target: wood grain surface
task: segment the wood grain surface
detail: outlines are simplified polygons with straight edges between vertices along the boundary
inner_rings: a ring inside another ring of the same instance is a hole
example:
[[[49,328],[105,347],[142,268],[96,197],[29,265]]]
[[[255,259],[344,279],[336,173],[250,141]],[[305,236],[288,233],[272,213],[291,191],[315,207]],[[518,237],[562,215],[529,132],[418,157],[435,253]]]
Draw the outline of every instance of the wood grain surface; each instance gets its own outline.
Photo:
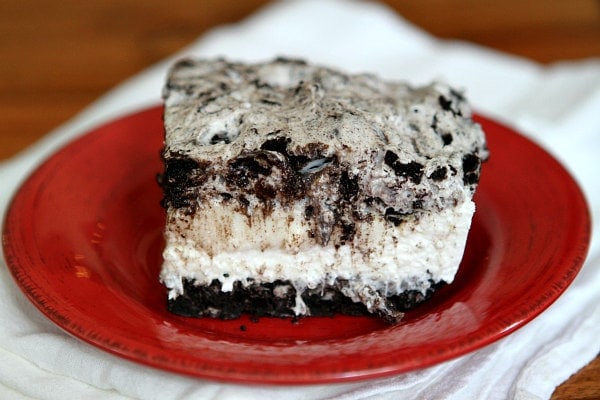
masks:
[[[73,116],[105,92],[125,79],[187,45],[209,29],[220,24],[237,22],[269,2],[263,0],[238,1],[218,0],[190,2],[179,0],[164,1],[110,0],[91,2],[76,0],[51,1],[47,0],[2,0],[0,4],[0,160],[9,158]],[[439,37],[466,40],[545,63],[600,56],[600,0],[504,0],[499,2],[490,0],[391,0],[385,2],[410,21]],[[555,390],[552,400],[600,400],[600,358],[597,358]]]

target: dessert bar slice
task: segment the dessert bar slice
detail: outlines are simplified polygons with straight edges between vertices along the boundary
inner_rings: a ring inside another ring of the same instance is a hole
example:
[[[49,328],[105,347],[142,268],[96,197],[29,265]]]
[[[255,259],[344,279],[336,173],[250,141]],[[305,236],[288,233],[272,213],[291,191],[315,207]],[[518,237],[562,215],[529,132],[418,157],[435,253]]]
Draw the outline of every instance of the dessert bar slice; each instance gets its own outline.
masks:
[[[439,286],[452,282],[460,263],[475,206],[472,197],[478,183],[481,165],[488,155],[484,135],[479,125],[472,121],[469,106],[461,93],[439,82],[415,88],[404,83],[384,81],[371,74],[349,74],[297,60],[280,58],[269,62],[248,64],[222,60],[180,60],[171,69],[163,92],[164,104],[165,143],[162,155],[166,167],[160,178],[167,218],[161,280],[168,289],[168,306],[172,313],[233,319],[244,313],[260,316],[291,316],[374,313],[393,323],[399,320],[403,312],[428,298]]]

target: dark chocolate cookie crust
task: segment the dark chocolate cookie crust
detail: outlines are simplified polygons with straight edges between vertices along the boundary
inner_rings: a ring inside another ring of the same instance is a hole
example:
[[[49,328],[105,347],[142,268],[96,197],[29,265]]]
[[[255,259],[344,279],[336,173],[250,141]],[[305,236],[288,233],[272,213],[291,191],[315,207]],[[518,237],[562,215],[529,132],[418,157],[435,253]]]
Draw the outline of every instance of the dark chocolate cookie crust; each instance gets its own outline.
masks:
[[[294,309],[296,302],[296,292],[293,286],[288,282],[282,281],[260,284],[252,284],[246,287],[239,282],[235,283],[232,292],[221,292],[221,284],[217,279],[209,285],[197,285],[186,279],[184,283],[184,293],[176,298],[168,300],[168,310],[175,314],[187,317],[209,317],[227,320],[237,319],[245,314],[255,317],[266,317],[297,318]],[[309,310],[308,315],[313,316],[327,317],[339,314],[358,316],[372,315],[363,303],[353,301],[342,293],[339,287],[344,282],[340,282],[334,285],[305,290],[300,296]],[[446,284],[445,282],[431,283],[424,295],[421,291],[413,290],[406,291],[398,295],[390,296],[385,298],[386,305],[389,312],[378,316],[392,324],[400,321],[406,311],[412,309],[431,297],[437,290]]]

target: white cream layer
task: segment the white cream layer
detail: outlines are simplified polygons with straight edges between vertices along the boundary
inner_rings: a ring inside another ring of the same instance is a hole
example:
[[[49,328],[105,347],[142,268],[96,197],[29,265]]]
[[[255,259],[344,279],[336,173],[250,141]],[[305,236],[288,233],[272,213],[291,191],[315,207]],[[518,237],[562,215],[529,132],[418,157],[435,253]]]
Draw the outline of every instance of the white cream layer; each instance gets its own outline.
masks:
[[[433,213],[424,213],[396,226],[380,217],[374,217],[372,221],[357,223],[354,240],[338,247],[316,245],[309,235],[310,226],[304,215],[304,204],[298,203],[292,210],[276,209],[266,216],[257,211],[248,217],[225,202],[204,203],[192,217],[175,210],[169,211],[161,280],[170,289],[169,297],[174,298],[183,293],[182,279],[195,280],[197,284],[208,285],[215,279],[221,282],[223,291],[231,291],[235,280],[247,285],[249,276],[255,283],[289,280],[299,294],[306,288],[315,288],[322,284],[333,284],[336,279],[349,280],[352,285],[343,292],[355,301],[361,301],[369,306],[365,293],[372,289],[388,296],[408,290],[427,290],[430,285],[429,280],[452,282],[460,264],[475,207],[471,200],[467,200],[454,207]],[[303,314],[305,310],[298,296],[296,314]]]

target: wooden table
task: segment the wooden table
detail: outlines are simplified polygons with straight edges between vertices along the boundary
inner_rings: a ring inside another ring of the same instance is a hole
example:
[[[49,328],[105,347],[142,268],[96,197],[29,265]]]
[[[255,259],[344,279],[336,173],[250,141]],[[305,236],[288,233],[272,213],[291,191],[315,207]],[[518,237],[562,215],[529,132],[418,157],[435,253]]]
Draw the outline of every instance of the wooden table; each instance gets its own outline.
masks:
[[[99,2],[34,0],[5,0],[0,3],[0,143],[0,160],[14,155],[72,116],[116,84],[188,44],[208,29],[219,24],[238,21],[268,2],[264,0],[238,1],[213,0],[200,2],[146,0],[108,0]],[[600,56],[600,2],[596,0],[511,0],[495,1],[449,0],[393,1],[385,1],[407,19],[440,37],[463,39],[546,63],[558,60]],[[600,399],[600,357],[596,359],[557,389],[551,399]]]

